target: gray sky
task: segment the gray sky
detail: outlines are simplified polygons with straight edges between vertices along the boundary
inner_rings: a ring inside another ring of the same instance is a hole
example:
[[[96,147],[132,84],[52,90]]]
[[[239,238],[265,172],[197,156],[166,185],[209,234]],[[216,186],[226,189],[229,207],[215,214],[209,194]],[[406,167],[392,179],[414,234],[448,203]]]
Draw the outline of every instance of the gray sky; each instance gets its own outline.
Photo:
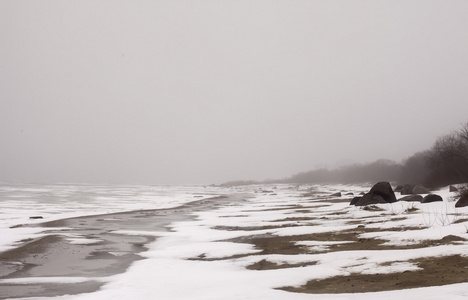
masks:
[[[368,162],[381,158],[399,160],[430,147],[438,136],[448,133],[468,120],[468,1],[380,1],[246,0],[88,1],[2,0],[0,6],[0,181],[37,182],[161,183],[219,183],[230,180],[280,178],[321,166],[335,167],[343,163]]]

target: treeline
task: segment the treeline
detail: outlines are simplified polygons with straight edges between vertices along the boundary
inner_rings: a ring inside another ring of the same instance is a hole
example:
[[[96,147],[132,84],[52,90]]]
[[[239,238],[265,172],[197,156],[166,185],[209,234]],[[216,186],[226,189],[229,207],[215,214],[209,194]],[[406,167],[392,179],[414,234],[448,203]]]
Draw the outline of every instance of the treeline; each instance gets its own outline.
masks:
[[[429,171],[425,179],[428,186],[441,186],[454,183],[464,183],[468,182],[468,122],[458,130],[437,139],[433,146],[429,151],[426,158],[422,157],[427,164]]]
[[[355,183],[380,180],[394,181],[397,180],[401,171],[401,165],[393,161],[381,159],[369,164],[356,164],[347,166],[337,169],[330,170],[325,168],[299,173],[283,181],[290,183],[297,183],[301,184],[312,183]]]
[[[434,188],[452,184],[468,182],[468,122],[458,130],[437,139],[431,149],[421,152],[415,154],[401,162],[397,162],[383,159],[367,164],[355,164],[332,170],[324,169],[319,169],[297,174],[282,181],[288,183],[350,183],[386,181],[393,181],[399,183],[423,184],[428,187]]]

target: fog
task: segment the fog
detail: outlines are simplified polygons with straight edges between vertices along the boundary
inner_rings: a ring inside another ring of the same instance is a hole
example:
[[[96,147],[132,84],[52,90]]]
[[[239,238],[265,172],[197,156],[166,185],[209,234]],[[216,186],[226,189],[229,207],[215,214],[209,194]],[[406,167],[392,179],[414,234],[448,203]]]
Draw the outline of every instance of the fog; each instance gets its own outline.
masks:
[[[431,147],[436,138],[455,129],[468,120],[468,1],[335,1],[263,0],[73,1],[4,1],[0,1],[0,182],[69,182],[151,184],[205,184],[241,179],[281,178],[319,167],[336,167],[347,163],[368,162],[381,158],[399,160]]]

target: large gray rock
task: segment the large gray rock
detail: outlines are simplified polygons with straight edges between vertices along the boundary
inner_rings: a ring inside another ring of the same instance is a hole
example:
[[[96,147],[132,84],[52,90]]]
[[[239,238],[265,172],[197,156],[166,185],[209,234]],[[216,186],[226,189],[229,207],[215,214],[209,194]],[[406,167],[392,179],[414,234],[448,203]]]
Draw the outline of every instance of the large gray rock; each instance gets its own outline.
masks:
[[[400,190],[401,195],[409,195],[413,193],[414,185],[409,184],[405,184],[401,190],[401,192]]]
[[[396,198],[391,186],[388,182],[379,182],[372,187],[370,191],[361,197],[356,204],[356,206],[363,206],[372,204],[385,203],[391,203],[399,201]]]
[[[395,195],[389,182],[379,182],[372,187],[369,193],[373,193],[372,194],[381,196],[384,200],[385,202],[390,203],[396,202],[399,200],[397,200]]]
[[[351,205],[356,205],[356,203],[363,197],[359,196],[354,197],[351,201],[350,204]]]
[[[359,199],[355,205],[358,206],[365,206],[374,204],[385,203],[384,199],[380,196],[378,195],[374,195],[370,193],[367,193]]]
[[[413,190],[412,193],[415,194],[429,194],[430,192],[430,190],[421,185],[416,185]]]
[[[462,195],[460,199],[459,199],[455,205],[455,207],[463,207],[468,206],[468,193],[467,195],[466,193]]]
[[[449,192],[456,192],[459,190],[454,186],[449,186]]]
[[[399,199],[399,201],[416,202],[421,202],[423,201],[423,197],[420,195],[409,195],[404,197],[403,197]]]
[[[374,194],[372,197],[373,201],[377,201],[377,203],[389,203],[387,202],[386,202],[384,198],[382,196]]]
[[[434,202],[443,201],[442,197],[438,195],[434,194],[430,194],[426,195],[423,199],[422,203],[429,203]]]

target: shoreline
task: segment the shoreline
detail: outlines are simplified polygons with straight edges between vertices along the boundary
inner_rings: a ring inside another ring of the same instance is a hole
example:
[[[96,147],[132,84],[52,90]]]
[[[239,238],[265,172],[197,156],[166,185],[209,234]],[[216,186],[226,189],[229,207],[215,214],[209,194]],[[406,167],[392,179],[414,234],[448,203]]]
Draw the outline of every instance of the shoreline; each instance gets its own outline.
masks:
[[[468,238],[465,228],[467,219],[453,220],[452,226],[439,228],[437,233],[422,220],[436,208],[441,208],[444,203],[435,203],[436,207],[419,205],[416,210],[407,202],[368,209],[357,209],[347,203],[350,199],[343,197],[338,198],[326,195],[284,190],[258,196],[249,191],[204,199],[197,199],[173,208],[130,211],[69,218],[22,226],[43,228],[45,236],[26,241],[12,250],[0,253],[0,298],[73,296],[79,298],[114,299],[119,297],[146,299],[154,297],[163,298],[186,299],[186,291],[181,291],[180,287],[197,290],[202,298],[207,295],[218,296],[218,292],[231,293],[246,284],[244,275],[263,283],[251,294],[246,290],[245,297],[262,292],[271,293],[273,299],[282,299],[286,296],[292,299],[320,299],[354,295],[349,299],[371,296],[376,292],[410,293],[410,289],[419,289],[418,295],[426,294],[429,288],[467,283],[468,257],[465,256]],[[186,219],[189,224],[173,224]],[[291,279],[291,274],[298,274],[296,279]],[[198,275],[204,271],[208,277]]]
[[[191,213],[213,209],[226,202],[240,201],[245,195],[232,195],[228,196],[217,196],[194,201],[173,208],[142,210],[83,216],[57,220],[31,225],[23,225],[27,227],[46,227],[45,236],[25,241],[20,245],[13,249],[0,253],[0,298],[47,297],[94,292],[100,289],[106,282],[105,277],[123,273],[133,262],[144,259],[140,254],[148,249],[148,245],[158,238],[154,235],[131,235],[119,233],[115,231],[167,232],[169,224],[179,221],[189,220],[193,217]],[[79,283],[35,282],[36,277],[57,277],[82,278]],[[18,279],[30,280],[29,283],[17,283]]]

